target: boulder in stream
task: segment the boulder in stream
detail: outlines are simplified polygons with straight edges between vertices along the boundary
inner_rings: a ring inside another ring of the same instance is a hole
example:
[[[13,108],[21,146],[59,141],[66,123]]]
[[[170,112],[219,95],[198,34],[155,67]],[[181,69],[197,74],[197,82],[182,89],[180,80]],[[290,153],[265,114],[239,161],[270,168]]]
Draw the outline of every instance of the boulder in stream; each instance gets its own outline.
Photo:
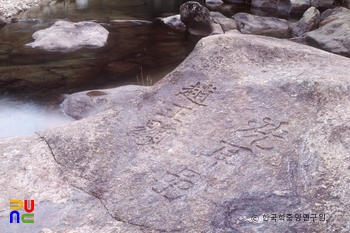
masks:
[[[29,46],[49,51],[72,52],[84,47],[87,48],[98,48],[103,46],[106,44],[109,32],[105,28],[98,24],[90,21],[75,23],[64,21],[58,21],[49,28],[35,32],[33,35],[34,42],[27,44]]]

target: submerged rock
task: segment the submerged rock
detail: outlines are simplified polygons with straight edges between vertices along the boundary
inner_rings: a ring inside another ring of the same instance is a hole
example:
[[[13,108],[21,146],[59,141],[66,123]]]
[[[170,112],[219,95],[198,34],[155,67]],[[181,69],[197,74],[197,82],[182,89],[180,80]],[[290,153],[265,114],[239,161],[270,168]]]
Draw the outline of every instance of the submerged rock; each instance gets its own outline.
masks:
[[[341,7],[331,12],[331,13],[327,18],[326,16],[322,22],[321,20],[321,25],[319,29],[310,32],[306,34],[306,38],[309,44],[327,51],[338,54],[350,57],[350,10]]]
[[[75,23],[64,21],[57,21],[54,25],[47,29],[37,31],[33,35],[34,42],[27,44],[29,46],[49,51],[72,52],[84,47],[87,48],[98,48],[103,46],[106,44],[109,32],[104,28],[98,24],[93,22],[87,21],[83,22]]]
[[[199,42],[190,56],[176,69],[134,101],[126,101],[98,114],[64,126],[39,132],[32,136],[0,140],[0,185],[2,217],[0,223],[2,232],[38,231],[97,232],[267,232],[350,232],[350,224],[343,219],[350,214],[349,187],[348,178],[350,174],[349,140],[350,124],[349,72],[350,60],[318,49],[279,39],[252,35],[232,34],[206,37]],[[8,224],[9,199],[35,199],[35,224]],[[108,91],[100,90],[108,94],[89,97],[85,94],[86,98],[109,97]]]
[[[235,20],[239,31],[244,34],[249,34],[262,35],[280,38],[287,38],[291,37],[291,29],[287,20],[270,17],[264,17],[250,14],[246,13],[238,13],[233,16]]]

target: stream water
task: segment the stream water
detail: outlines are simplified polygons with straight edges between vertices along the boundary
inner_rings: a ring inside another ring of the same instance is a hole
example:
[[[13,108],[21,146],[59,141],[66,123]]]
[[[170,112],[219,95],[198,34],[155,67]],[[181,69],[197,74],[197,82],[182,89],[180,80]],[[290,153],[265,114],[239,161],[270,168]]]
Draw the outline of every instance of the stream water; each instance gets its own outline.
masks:
[[[11,23],[0,29],[0,75],[15,76],[19,79],[34,76],[38,79],[51,75],[46,71],[51,70],[73,80],[79,80],[86,76],[92,76],[82,82],[66,86],[54,83],[42,88],[27,82],[16,82],[5,84],[0,82],[0,137],[18,136],[32,133],[43,129],[60,125],[73,121],[73,119],[65,115],[60,108],[59,104],[62,99],[62,94],[67,94],[82,90],[115,87],[128,84],[137,84],[136,76],[140,77],[140,73],[130,72],[119,74],[117,65],[121,62],[136,63],[143,68],[144,75],[149,75],[154,83],[163,77],[181,63],[192,50],[199,38],[184,34],[179,34],[153,22],[152,27],[122,27],[113,25],[111,20],[147,20],[152,22],[158,17],[178,14],[180,5],[186,1],[178,0],[70,0],[55,0],[35,7],[18,15]],[[82,49],[69,54],[46,52],[31,48],[25,45],[33,41],[32,36],[35,31],[47,28],[54,24],[57,20],[63,20],[75,22],[90,20],[100,23],[110,32],[107,46],[100,49]],[[243,6],[232,6],[224,7],[223,13],[229,17],[238,12],[250,10]],[[53,74],[52,79],[56,78]]]

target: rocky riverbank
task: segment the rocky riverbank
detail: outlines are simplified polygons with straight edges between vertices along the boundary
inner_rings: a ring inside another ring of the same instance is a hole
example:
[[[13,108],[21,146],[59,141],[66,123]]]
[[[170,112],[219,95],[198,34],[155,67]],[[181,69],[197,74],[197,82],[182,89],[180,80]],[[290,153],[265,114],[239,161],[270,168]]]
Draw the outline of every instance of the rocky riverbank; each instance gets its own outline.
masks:
[[[349,190],[349,128],[350,104],[349,91],[350,79],[348,73],[350,59],[286,40],[274,38],[230,33],[226,35],[209,36],[201,40],[188,58],[175,70],[154,86],[134,94],[133,101],[115,102],[107,95],[114,95],[110,90],[82,93],[76,97],[86,103],[94,103],[98,108],[94,115],[64,126],[39,132],[31,136],[5,139],[0,141],[0,192],[3,196],[0,200],[0,224],[3,233],[21,231],[38,232],[160,232],[350,232],[350,225],[343,217],[350,214]],[[10,199],[35,199],[35,224],[9,224],[9,212],[8,207]],[[84,110],[84,104],[74,106]],[[90,104],[86,112],[92,112]]]
[[[0,20],[7,20],[19,13],[25,11],[29,9],[34,5],[46,2],[54,1],[52,0],[0,0]]]

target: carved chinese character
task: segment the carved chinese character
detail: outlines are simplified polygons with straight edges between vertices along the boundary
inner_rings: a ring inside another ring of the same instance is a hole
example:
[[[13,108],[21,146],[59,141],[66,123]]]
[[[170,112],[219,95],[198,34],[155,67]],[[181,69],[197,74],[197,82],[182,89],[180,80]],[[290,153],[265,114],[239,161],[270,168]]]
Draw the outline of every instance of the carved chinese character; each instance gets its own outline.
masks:
[[[186,195],[186,191],[190,189],[194,186],[194,184],[200,180],[200,174],[192,170],[186,168],[180,172],[176,174],[175,174],[168,172],[152,187],[152,190],[170,200],[173,200],[183,196]]]
[[[207,105],[203,104],[204,100],[217,89],[217,88],[210,84],[202,84],[199,82],[198,82],[194,85],[192,85],[188,88],[181,88],[185,91],[179,93],[186,97],[189,100],[194,103],[200,105],[205,106]]]
[[[155,144],[159,143],[166,135],[166,134],[168,130],[172,129],[171,125],[166,125],[159,121],[153,120],[149,120],[145,126],[141,126],[137,127],[133,132],[132,130],[132,136],[136,139],[136,143],[140,145]]]

